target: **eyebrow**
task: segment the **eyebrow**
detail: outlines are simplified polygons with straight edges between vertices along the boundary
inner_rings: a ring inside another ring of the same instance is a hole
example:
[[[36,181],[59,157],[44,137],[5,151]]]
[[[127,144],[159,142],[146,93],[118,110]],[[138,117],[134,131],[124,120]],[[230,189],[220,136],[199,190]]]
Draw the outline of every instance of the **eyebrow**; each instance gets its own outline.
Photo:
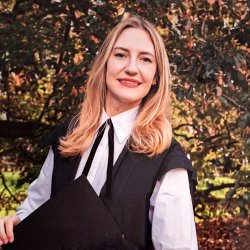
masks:
[[[154,58],[156,57],[151,53],[146,51],[142,51],[141,53],[140,51],[140,54],[152,56]],[[129,52],[129,50],[123,47],[115,47],[112,49],[118,49],[122,50],[126,52]]]

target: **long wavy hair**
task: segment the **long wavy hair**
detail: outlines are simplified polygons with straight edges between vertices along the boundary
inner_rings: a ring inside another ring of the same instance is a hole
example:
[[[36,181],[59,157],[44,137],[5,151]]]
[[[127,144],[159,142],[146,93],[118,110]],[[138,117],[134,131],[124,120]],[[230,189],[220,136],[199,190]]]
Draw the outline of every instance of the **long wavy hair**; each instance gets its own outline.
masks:
[[[169,147],[172,139],[171,113],[170,102],[170,78],[169,63],[162,38],[152,24],[143,18],[136,16],[131,16],[119,22],[117,26],[112,29],[105,40],[98,53],[92,66],[86,86],[86,91],[80,114],[76,118],[72,120],[66,136],[61,138],[59,148],[62,156],[67,157],[82,154],[90,145],[93,139],[99,125],[101,115],[105,102],[107,88],[106,83],[106,65],[113,48],[121,33],[128,28],[136,28],[145,30],[149,35],[154,46],[157,65],[157,83],[151,87],[150,91],[142,101],[140,106],[128,144],[130,150],[137,153],[142,153],[151,156],[159,154]]]

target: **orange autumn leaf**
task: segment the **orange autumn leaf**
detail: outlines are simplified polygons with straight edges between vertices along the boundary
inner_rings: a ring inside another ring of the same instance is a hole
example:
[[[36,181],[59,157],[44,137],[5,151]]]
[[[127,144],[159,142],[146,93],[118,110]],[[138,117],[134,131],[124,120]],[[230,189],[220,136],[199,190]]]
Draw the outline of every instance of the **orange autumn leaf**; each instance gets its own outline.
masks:
[[[77,97],[77,89],[73,86],[71,90],[71,95],[74,95],[72,96]]]
[[[93,35],[91,35],[90,38],[90,40],[94,42],[96,44],[97,44],[99,43],[99,39]]]

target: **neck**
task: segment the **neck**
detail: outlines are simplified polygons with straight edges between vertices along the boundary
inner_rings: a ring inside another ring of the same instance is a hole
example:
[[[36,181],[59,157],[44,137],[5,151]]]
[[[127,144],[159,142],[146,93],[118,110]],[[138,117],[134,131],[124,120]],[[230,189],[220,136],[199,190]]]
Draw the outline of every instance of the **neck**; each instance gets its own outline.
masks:
[[[112,117],[126,111],[131,109],[139,105],[140,104],[138,104],[131,105],[131,103],[125,103],[122,105],[117,105],[109,103],[106,102],[105,106],[105,110],[106,112],[109,117]]]

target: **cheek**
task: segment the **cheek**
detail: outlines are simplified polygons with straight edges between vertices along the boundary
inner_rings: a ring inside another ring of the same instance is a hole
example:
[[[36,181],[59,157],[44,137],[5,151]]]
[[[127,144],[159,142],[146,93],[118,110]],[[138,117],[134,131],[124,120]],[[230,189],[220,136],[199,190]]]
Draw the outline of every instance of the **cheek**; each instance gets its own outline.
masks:
[[[109,77],[111,68],[110,65],[110,61],[107,62],[106,73],[106,81]]]
[[[148,82],[151,81],[152,83],[155,77],[157,68],[156,65],[152,64],[151,65],[149,64],[140,64],[139,68],[139,72],[140,71],[143,78]]]
[[[118,62],[113,61],[115,60],[109,59],[108,63],[107,61],[107,66],[106,77],[107,79],[113,76],[114,76],[119,73],[121,67]]]
[[[155,81],[156,70],[153,68],[152,69],[148,69],[146,70],[144,76],[146,77],[144,78],[148,80],[146,81],[150,84],[154,83]]]

